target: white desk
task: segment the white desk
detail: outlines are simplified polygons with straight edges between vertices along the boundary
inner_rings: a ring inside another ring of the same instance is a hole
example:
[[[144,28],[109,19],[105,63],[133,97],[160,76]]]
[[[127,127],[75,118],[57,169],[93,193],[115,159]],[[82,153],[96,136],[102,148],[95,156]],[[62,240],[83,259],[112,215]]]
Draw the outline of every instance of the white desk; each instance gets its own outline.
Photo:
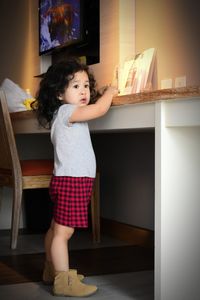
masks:
[[[91,122],[90,126],[92,130],[98,131],[99,130],[146,129],[155,128],[155,299],[158,300],[200,299],[200,286],[198,282],[200,277],[200,219],[199,215],[200,211],[200,98],[193,98],[195,99],[174,100],[151,103],[113,107],[109,113],[101,119]]]
[[[105,117],[89,122],[91,130],[96,132],[117,130],[144,130],[155,129],[155,300],[200,300],[200,216],[199,218],[200,211],[200,96],[168,100],[164,100],[119,106],[113,106]],[[47,132],[38,130],[37,122],[30,112],[28,117],[21,120],[17,118],[13,119],[14,128],[16,133],[30,133]]]

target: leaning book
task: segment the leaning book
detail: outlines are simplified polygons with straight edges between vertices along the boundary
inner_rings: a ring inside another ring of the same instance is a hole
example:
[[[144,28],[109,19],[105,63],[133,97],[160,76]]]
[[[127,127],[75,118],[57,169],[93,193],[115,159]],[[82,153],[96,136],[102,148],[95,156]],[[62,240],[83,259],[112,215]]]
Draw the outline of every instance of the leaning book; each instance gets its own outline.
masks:
[[[118,87],[120,91],[120,95],[130,94],[142,92],[148,90],[152,87],[152,80],[153,74],[155,67],[155,48],[150,48],[134,56],[134,58],[124,62],[123,66],[118,66],[115,71],[114,76],[115,83],[117,82]]]

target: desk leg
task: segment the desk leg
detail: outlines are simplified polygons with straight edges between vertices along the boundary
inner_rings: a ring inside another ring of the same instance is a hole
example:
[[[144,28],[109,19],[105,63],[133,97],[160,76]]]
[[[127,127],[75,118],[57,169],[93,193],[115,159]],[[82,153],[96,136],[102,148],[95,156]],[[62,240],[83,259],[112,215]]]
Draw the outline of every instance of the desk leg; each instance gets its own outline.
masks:
[[[199,282],[200,274],[200,231],[199,233],[200,224],[200,127],[165,127],[165,103],[158,103],[156,110],[156,116],[155,153],[156,157],[155,162],[155,260],[155,300],[185,300],[191,299],[196,300],[200,299],[200,286]]]

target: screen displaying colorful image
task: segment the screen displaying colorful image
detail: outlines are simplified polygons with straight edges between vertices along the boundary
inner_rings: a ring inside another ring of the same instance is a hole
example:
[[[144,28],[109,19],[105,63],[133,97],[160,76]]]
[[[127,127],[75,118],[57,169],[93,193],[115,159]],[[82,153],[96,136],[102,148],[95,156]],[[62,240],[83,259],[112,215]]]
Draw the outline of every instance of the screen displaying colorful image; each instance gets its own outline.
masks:
[[[39,33],[40,37],[39,48],[40,54],[44,53],[59,47],[72,44],[80,40],[81,36],[81,27],[80,4],[80,0],[40,0],[39,9]]]

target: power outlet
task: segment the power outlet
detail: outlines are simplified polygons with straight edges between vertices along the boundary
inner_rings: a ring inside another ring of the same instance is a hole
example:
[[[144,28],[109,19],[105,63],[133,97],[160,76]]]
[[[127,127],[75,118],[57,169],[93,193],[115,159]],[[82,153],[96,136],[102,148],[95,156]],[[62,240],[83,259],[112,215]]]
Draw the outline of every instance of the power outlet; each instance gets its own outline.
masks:
[[[166,79],[161,80],[161,89],[168,89],[172,88],[172,79],[170,78]]]
[[[175,88],[182,87],[186,87],[186,76],[182,76],[180,77],[176,77],[175,80]]]

